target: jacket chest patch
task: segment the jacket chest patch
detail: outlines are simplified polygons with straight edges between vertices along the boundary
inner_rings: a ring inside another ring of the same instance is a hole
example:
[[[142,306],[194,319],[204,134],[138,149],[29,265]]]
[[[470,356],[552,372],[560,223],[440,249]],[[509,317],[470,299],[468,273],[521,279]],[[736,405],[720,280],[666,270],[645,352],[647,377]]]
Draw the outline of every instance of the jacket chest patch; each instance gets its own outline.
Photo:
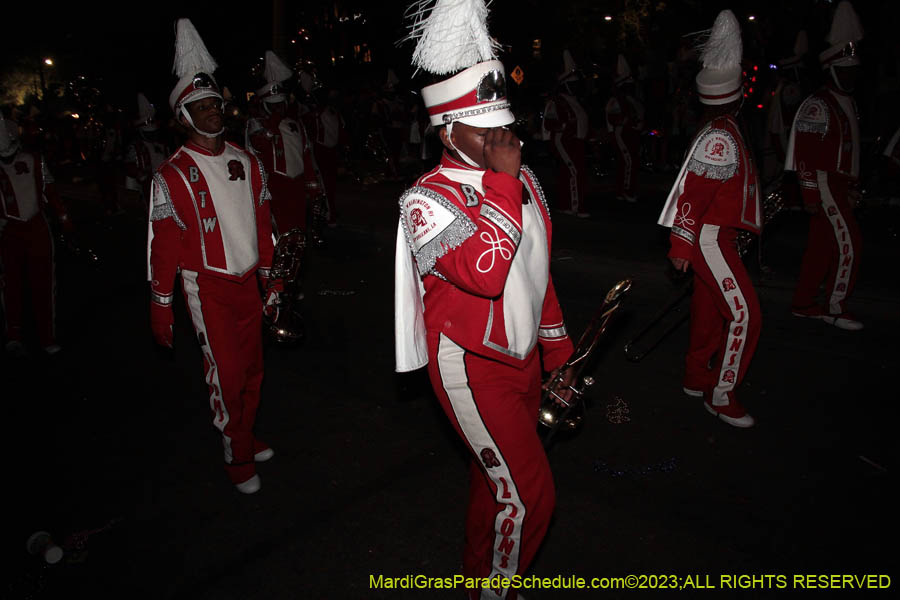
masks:
[[[461,184],[460,188],[465,198],[467,207],[473,207],[478,206],[479,202],[478,194],[473,186],[466,184]]]

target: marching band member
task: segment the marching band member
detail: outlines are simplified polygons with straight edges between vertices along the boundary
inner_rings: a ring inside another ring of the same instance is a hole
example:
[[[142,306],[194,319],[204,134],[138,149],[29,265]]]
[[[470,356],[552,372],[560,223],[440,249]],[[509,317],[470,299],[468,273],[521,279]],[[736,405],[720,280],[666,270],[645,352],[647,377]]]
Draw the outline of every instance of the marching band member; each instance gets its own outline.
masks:
[[[752,427],[755,422],[736,398],[735,391],[742,380],[754,354],[761,327],[761,313],[755,290],[736,248],[737,229],[744,229],[759,234],[761,227],[760,194],[758,173],[735,118],[743,102],[741,58],[742,50],[740,26],[730,9],[719,13],[701,55],[703,68],[696,78],[699,99],[704,105],[706,123],[696,135],[661,215],[658,224],[671,228],[669,257],[676,269],[686,272],[691,267],[694,272],[694,285],[691,303],[690,336],[683,390],[689,395],[704,398],[705,409],[734,427]]]
[[[284,82],[294,74],[272,51],[267,51],[265,57],[265,72],[267,84],[256,91],[266,117],[247,120],[247,147],[262,163],[269,177],[268,183],[271,196],[271,207],[279,234],[294,228],[306,229],[306,183],[315,180],[312,164],[310,142],[302,122],[289,116]]]
[[[149,205],[150,184],[153,175],[159,167],[171,154],[170,149],[161,136],[155,108],[149,101],[144,94],[138,93],[138,116],[134,123],[139,134],[127,147],[125,160],[126,180],[126,188],[139,192],[143,201]]]
[[[617,198],[632,203],[637,201],[637,179],[640,166],[640,135],[644,128],[644,107],[635,95],[635,83],[625,56],[619,54],[613,93],[606,105],[607,129],[614,139],[617,156]]]
[[[266,281],[272,261],[273,248],[266,174],[260,162],[245,150],[224,140],[223,99],[212,73],[217,66],[189,19],[180,19],[177,24],[175,72],[179,79],[169,98],[172,110],[188,131],[188,140],[155,174],[151,188],[152,204],[148,248],[148,272],[151,283],[150,317],[154,338],[161,346],[173,347],[173,303],[176,274],[180,271],[184,295],[202,351],[214,424],[222,433],[227,474],[240,492],[250,494],[261,488],[254,463],[270,459],[275,452],[254,437],[253,430],[263,376],[261,328],[263,311],[277,311],[277,286],[261,302],[257,276]]]
[[[482,0],[439,0],[426,20],[419,11],[410,38],[419,39],[412,62],[443,80],[421,89],[425,106],[445,148],[441,162],[401,196],[395,278],[397,370],[402,372],[428,365],[428,373],[441,406],[471,454],[470,489],[462,573],[468,577],[512,577],[526,571],[547,530],[556,498],[548,461],[536,431],[541,394],[541,369],[557,371],[572,351],[549,271],[551,231],[550,213],[541,188],[533,173],[521,163],[520,142],[507,127],[515,121],[507,100],[504,66],[496,57],[485,26],[488,11]],[[514,589],[473,590],[472,598],[516,598]],[[481,24],[463,32],[446,24],[460,22],[458,10]]]
[[[803,256],[799,279],[792,303],[792,312],[795,316],[819,319],[844,330],[861,330],[864,324],[847,310],[847,302],[853,291],[860,262],[861,234],[852,210],[860,198],[859,179],[861,139],[856,108],[852,97],[860,66],[856,48],[863,35],[862,26],[851,4],[844,0],[837,7],[827,41],[831,46],[819,56],[822,68],[828,71],[828,82],[803,102],[794,120],[788,147],[785,169],[797,172],[805,210],[811,215],[807,246]],[[818,287],[825,282],[826,306],[816,303]]]
[[[559,165],[557,203],[563,213],[585,218],[590,216],[586,209],[586,142],[589,132],[589,117],[576,96],[583,86],[583,79],[569,51],[565,50],[563,54],[564,72],[559,76],[557,90],[549,99],[545,107],[543,126],[550,134],[550,147]]]
[[[339,92],[334,89],[322,90],[322,100],[314,109],[310,116],[314,124],[314,147],[313,156],[321,177],[321,182],[326,202],[327,222],[329,226],[333,227],[337,225],[337,178],[339,162],[339,149],[348,145],[349,139],[346,125],[339,109]]]
[[[49,204],[56,214],[63,230],[67,232],[71,230],[71,223],[57,193],[53,179],[42,156],[22,150],[16,123],[6,120],[0,114],[0,260],[5,284],[0,286],[0,296],[4,309],[7,353],[20,357],[26,354],[24,341],[25,298],[30,297],[39,344],[46,353],[51,355],[60,351],[55,332],[55,277],[54,244],[50,228],[42,209]]]

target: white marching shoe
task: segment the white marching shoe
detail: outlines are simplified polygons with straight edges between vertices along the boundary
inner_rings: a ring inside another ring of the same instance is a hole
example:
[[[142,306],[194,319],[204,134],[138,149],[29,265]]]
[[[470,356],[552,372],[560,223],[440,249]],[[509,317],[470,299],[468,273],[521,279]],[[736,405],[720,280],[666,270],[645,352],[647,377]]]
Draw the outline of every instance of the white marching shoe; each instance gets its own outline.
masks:
[[[241,483],[234,484],[238,491],[244,494],[255,494],[261,487],[261,480],[258,474],[256,474],[249,479]]]

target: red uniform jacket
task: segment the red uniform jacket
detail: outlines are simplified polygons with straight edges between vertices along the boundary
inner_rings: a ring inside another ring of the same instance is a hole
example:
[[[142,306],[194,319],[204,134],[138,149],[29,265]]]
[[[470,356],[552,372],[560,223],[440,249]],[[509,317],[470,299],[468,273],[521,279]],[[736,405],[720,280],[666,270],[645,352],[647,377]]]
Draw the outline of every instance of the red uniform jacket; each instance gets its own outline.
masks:
[[[820,189],[827,185],[833,197],[845,197],[848,190],[855,185],[859,174],[860,138],[856,108],[851,96],[825,85],[804,101],[795,116],[788,147],[785,169],[796,171],[805,204],[817,206],[821,202]]]
[[[222,151],[215,155],[189,142],[183,146],[159,168],[153,179],[148,253],[152,298],[160,304],[172,303],[176,271],[184,269],[236,281],[243,281],[260,269],[265,272],[271,267],[273,248],[269,202],[265,171],[255,157],[234,144],[226,143]]]
[[[0,163],[0,218],[23,222],[31,220],[41,212],[41,202],[50,202],[58,214],[63,215],[64,211],[55,194],[50,193],[46,186],[53,184],[53,180],[42,157],[29,152],[18,152],[10,165]]]
[[[401,224],[424,285],[425,328],[430,333],[442,333],[467,350],[515,366],[521,365],[538,342],[542,347],[544,368],[549,371],[563,364],[572,351],[550,274],[551,222],[543,192],[530,170],[523,165],[519,179],[489,170],[475,169],[455,161],[444,153],[441,163],[401,196]]]
[[[627,128],[636,132],[641,132],[644,128],[644,109],[640,102],[632,96],[619,92],[610,97],[607,103],[605,110],[608,132],[613,132],[617,128]]]
[[[715,119],[700,131],[695,138],[689,155],[672,190],[659,222],[671,228],[669,257],[689,259],[701,228],[705,224],[742,229],[757,233],[761,231],[760,190],[757,170],[733,116],[727,115]]]
[[[303,125],[300,121],[274,113],[264,119],[254,119],[248,122],[248,148],[262,161],[267,173],[276,173],[293,179],[302,177],[306,180],[314,180],[314,174],[311,166],[310,145],[308,136]]]
[[[543,128],[550,134],[561,133],[563,138],[568,138],[586,139],[589,132],[589,125],[587,113],[575,97],[564,93],[557,93],[548,100],[544,112]]]

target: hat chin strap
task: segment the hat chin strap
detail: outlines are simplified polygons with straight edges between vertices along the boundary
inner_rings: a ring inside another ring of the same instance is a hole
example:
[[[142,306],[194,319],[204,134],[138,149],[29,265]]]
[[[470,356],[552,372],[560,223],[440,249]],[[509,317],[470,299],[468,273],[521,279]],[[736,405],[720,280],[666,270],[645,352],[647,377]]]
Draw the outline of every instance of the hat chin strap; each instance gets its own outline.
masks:
[[[188,111],[184,105],[182,105],[180,110],[182,115],[184,116],[192,128],[195,132],[202,136],[210,139],[215,138],[219,136],[223,133],[225,128],[224,125],[218,132],[214,133],[210,133],[199,130],[194,123]]]
[[[453,121],[452,121],[446,125],[447,139],[449,143],[452,148],[464,162],[473,167],[479,169],[483,168],[464,153],[456,147],[452,140],[452,135]]]

